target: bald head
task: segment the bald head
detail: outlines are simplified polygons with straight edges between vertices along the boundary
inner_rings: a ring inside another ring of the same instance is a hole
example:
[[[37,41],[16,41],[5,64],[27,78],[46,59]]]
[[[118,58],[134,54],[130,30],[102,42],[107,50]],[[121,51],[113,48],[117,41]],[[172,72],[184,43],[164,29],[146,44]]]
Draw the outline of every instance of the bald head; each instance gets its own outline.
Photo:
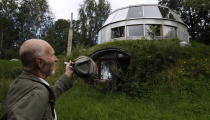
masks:
[[[25,41],[22,45],[19,51],[20,58],[22,62],[23,66],[24,67],[29,68],[33,68],[35,65],[35,61],[34,61],[36,57],[40,57],[44,59],[45,59],[45,53],[46,49],[50,47],[51,49],[51,46],[46,41],[38,39],[32,39]]]

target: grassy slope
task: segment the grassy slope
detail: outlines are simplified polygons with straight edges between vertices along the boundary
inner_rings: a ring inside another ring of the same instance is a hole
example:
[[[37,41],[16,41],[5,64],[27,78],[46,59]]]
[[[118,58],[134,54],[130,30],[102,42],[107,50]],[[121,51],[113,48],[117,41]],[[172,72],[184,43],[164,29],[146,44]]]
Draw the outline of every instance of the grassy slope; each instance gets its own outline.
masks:
[[[100,92],[87,86],[77,85],[58,100],[56,106],[58,113],[58,117],[62,119],[71,119],[73,120],[78,119],[113,120],[117,119],[134,120],[155,120],[153,119],[168,120],[206,120],[210,119],[210,89],[209,68],[210,62],[209,64],[210,49],[206,46],[195,43],[188,47],[180,47],[176,42],[158,41],[147,43],[140,41],[118,41],[96,46],[88,50],[79,52],[80,49],[73,53],[71,57],[73,58],[79,55],[87,55],[96,50],[112,46],[115,47],[120,47],[128,50],[135,59],[131,60],[131,64],[129,69],[131,72],[133,67],[137,66],[137,72],[132,72],[134,76],[140,72],[139,67],[144,67],[140,64],[147,64],[147,67],[151,63],[155,65],[159,62],[156,57],[156,53],[162,55],[164,63],[161,64],[162,71],[159,71],[160,68],[155,68],[153,66],[143,68],[145,70],[154,68],[153,75],[150,74],[146,71],[140,71],[152,76],[144,79],[147,81],[144,85],[138,83],[138,74],[134,81],[132,78],[125,79],[129,82],[148,88],[147,90],[136,87],[132,88],[133,84],[127,85],[131,88],[121,90],[121,93]],[[137,99],[135,90],[143,95]],[[141,63],[143,60],[152,62],[148,63]],[[131,97],[123,93],[128,93],[134,97]],[[133,89],[134,89],[132,93],[127,91]],[[149,56],[149,59],[143,59]]]
[[[117,42],[102,44],[104,45],[99,45],[87,50],[79,48],[69,57],[72,59],[80,55],[86,55],[98,49],[113,46],[120,46],[128,50],[132,55],[136,56],[140,55],[145,57],[135,59],[131,61],[131,66],[129,70],[134,66],[142,67],[139,61],[137,60],[141,60],[147,56],[149,61],[156,62],[149,59],[155,57],[156,54],[150,54],[155,51],[166,51],[160,54],[169,57],[169,59],[163,59],[168,64],[164,64],[164,69],[160,72],[156,72],[152,80],[150,77],[144,78],[149,81],[142,85],[133,79],[136,77],[127,79],[132,83],[137,83],[143,87],[149,88],[148,90],[140,89],[134,86],[132,94],[127,91],[132,88],[120,90],[124,92],[119,92],[104,91],[92,88],[88,85],[82,82],[75,82],[75,86],[60,97],[56,103],[56,110],[59,120],[116,120],[120,119],[125,120],[167,120],[210,120],[210,92],[209,65],[210,63],[208,54],[210,53],[208,46],[198,45],[196,44],[191,47],[181,48],[177,47],[171,48],[170,43],[166,43],[165,46],[170,46],[171,51],[170,50],[155,48],[154,50],[148,51],[152,46],[142,42],[133,43],[128,41],[117,41]],[[8,79],[1,77],[0,82],[0,115],[2,112],[2,104],[4,107],[4,101],[6,92],[10,83],[13,78]],[[64,69],[63,62],[66,58],[62,58],[59,63],[56,75],[53,77],[49,77],[48,81],[53,83],[58,78]],[[176,53],[173,55],[164,54],[172,51],[180,53],[177,60],[170,63],[171,57],[177,57]],[[135,49],[145,49],[148,54],[142,54]],[[141,90],[141,94],[146,94],[139,98],[136,94]],[[0,66],[6,62],[2,61]],[[138,66],[132,63],[139,63]],[[146,74],[151,75],[144,71],[142,71]],[[74,77],[75,81],[79,78]],[[142,45],[138,47],[137,43]],[[127,93],[133,96],[131,98]],[[158,45],[162,48],[164,46]],[[179,51],[186,51],[183,53]],[[3,72],[5,70],[1,68]],[[157,44],[162,44],[158,42]],[[137,92],[133,91],[137,90]],[[145,46],[147,47],[140,47]]]
[[[95,120],[140,120],[138,119],[145,120],[208,120],[210,116],[209,115],[209,99],[210,95],[206,92],[201,96],[197,96],[186,93],[185,92],[181,95],[175,91],[167,92],[157,92],[153,99],[141,98],[142,99],[136,98],[132,98],[124,94],[120,93],[102,93],[90,88],[86,87],[78,86],[74,86],[70,91],[66,93],[57,101],[56,105],[56,109],[58,114],[58,118],[62,120]]]

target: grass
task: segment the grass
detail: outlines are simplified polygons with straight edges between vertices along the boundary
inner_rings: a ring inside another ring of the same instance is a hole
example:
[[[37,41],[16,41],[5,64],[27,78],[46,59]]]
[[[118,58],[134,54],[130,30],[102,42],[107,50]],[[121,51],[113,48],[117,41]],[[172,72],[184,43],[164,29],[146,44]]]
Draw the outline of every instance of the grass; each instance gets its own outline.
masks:
[[[63,95],[56,103],[56,109],[59,119],[64,120],[68,119],[69,120],[120,120],[179,120],[210,120],[210,113],[209,115],[210,107],[209,99],[210,97],[208,91],[204,92],[201,96],[199,96],[189,93],[186,91],[179,92],[171,90],[169,91],[153,91],[153,96],[149,98],[133,98],[123,93],[100,92],[94,89],[84,85],[76,85],[70,90]]]
[[[12,61],[4,60],[0,60],[0,78],[6,78],[6,79],[10,78],[14,78],[21,73],[21,68],[22,70],[21,66],[21,62],[19,61]]]

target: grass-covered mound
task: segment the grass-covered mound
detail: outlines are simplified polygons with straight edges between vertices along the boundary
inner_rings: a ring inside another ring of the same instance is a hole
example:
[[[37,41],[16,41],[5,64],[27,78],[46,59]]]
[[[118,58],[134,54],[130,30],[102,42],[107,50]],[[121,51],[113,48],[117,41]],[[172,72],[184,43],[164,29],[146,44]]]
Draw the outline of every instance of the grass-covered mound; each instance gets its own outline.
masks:
[[[193,88],[197,89],[197,84],[205,84],[205,86],[200,86],[200,90],[209,89],[209,81],[199,81],[199,79],[207,78],[207,80],[210,75],[210,47],[197,43],[192,43],[191,45],[183,47],[184,46],[180,46],[179,41],[175,40],[162,40],[148,41],[130,40],[128,41],[119,41],[111,42],[100,45],[95,46],[92,48],[86,50],[79,48],[71,54],[70,59],[72,59],[81,55],[88,55],[93,52],[102,48],[119,47],[128,50],[131,56],[131,61],[126,72],[123,74],[123,78],[116,87],[118,91],[119,90],[127,93],[130,95],[138,97],[143,96],[152,96],[152,91],[163,90],[167,91],[171,89],[175,89],[181,91],[184,89],[188,89],[189,92],[193,92]]]
[[[102,92],[97,89],[91,88],[87,85],[81,84],[77,85],[58,100],[56,107],[58,111],[58,117],[62,119],[69,119],[74,120],[78,119],[105,120],[115,119],[130,120],[157,120],[155,119],[164,120],[209,120],[210,118],[210,66],[210,47],[208,46],[197,43],[193,43],[189,46],[181,47],[178,41],[167,41],[163,40],[161,41],[117,41],[98,45],[90,49],[79,48],[71,54],[71,56],[67,59],[72,59],[77,57],[80,55],[87,55],[96,50],[108,47],[120,47],[128,50],[131,55],[131,61],[127,71],[124,76],[124,78],[117,87],[116,92],[110,91]]]
[[[93,52],[100,49],[110,47],[119,47],[128,50],[131,56],[131,60],[127,70],[124,74],[122,81],[118,84],[117,88],[110,91],[104,91],[96,89],[80,81],[78,77],[74,76],[75,84],[73,88],[60,97],[56,103],[56,111],[59,119],[62,120],[119,120],[117,119],[126,120],[185,120],[209,120],[210,118],[210,64],[210,47],[202,44],[193,43],[189,46],[181,47],[178,41],[175,40],[171,41],[164,40],[160,41],[118,41],[97,45],[89,49],[79,46],[72,53],[68,58],[60,57],[59,61],[57,65],[56,74],[53,76],[48,78],[48,82],[52,83],[64,72],[64,66],[63,62],[70,59],[72,60],[81,55],[88,55]],[[15,78],[1,78],[0,83],[1,86],[0,91],[0,116],[3,110],[2,105],[4,106],[5,95],[9,86],[9,84]],[[17,66],[16,65],[10,66],[10,71]],[[3,62],[5,67],[7,62]],[[4,68],[0,69],[4,72]],[[8,83],[4,85],[1,83]]]

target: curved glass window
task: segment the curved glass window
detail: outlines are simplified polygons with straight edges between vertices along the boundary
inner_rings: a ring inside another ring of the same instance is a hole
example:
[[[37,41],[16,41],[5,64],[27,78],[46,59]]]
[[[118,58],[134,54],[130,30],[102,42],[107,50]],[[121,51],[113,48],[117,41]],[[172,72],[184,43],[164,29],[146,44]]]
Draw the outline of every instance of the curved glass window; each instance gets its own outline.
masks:
[[[129,8],[127,16],[127,18],[136,18],[143,17],[143,10],[142,6],[138,7],[135,7]]]
[[[163,29],[162,31],[162,25],[145,25],[145,30],[146,36],[149,36],[153,38],[153,37],[158,36],[162,36],[163,34],[162,33]]]
[[[118,10],[113,18],[112,22],[114,22],[126,19],[127,14],[128,10],[128,8],[124,9]]]
[[[163,35],[165,38],[169,38],[169,39],[178,37],[176,35],[176,28],[172,26],[163,26]]]
[[[163,18],[166,18],[175,20],[174,16],[172,14],[169,10],[169,9],[164,7],[158,6],[162,15]]]
[[[144,17],[155,17],[162,18],[162,16],[157,6],[144,6]]]
[[[121,26],[121,27],[112,28],[111,30],[112,34],[112,38],[126,37],[125,36],[125,26]]]
[[[134,25],[136,26],[132,25],[134,26],[127,26],[127,32],[128,30],[127,35],[130,36],[144,36],[144,30],[143,25]]]
[[[107,18],[107,19],[104,24],[105,25],[106,25],[112,22],[113,19],[116,13],[117,12],[113,13]]]
[[[173,12],[171,12],[175,19],[180,22],[184,23],[181,19],[176,13],[172,11]]]

